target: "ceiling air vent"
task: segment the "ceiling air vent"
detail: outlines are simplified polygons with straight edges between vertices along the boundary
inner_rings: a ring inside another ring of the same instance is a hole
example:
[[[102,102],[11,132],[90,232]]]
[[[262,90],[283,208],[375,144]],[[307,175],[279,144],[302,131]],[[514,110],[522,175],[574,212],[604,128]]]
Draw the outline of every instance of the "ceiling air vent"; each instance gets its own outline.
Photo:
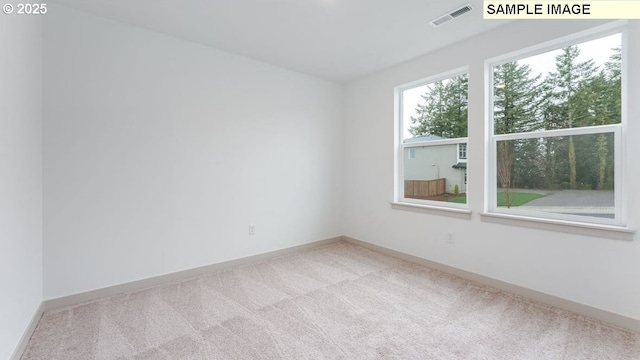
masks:
[[[431,26],[437,27],[458,17],[472,10],[472,9],[471,5],[467,4],[457,9],[453,10],[446,14],[438,17],[431,21],[430,22]]]

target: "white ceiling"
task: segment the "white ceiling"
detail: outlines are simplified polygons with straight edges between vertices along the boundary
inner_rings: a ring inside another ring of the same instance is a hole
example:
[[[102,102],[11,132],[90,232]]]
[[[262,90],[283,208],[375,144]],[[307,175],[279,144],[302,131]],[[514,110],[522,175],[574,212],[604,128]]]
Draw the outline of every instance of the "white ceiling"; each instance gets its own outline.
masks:
[[[482,0],[56,0],[56,2],[109,18],[283,67],[338,82],[346,82],[402,62],[497,26],[505,21],[482,20]],[[434,29],[428,22],[434,18],[466,4],[474,6],[471,12]]]

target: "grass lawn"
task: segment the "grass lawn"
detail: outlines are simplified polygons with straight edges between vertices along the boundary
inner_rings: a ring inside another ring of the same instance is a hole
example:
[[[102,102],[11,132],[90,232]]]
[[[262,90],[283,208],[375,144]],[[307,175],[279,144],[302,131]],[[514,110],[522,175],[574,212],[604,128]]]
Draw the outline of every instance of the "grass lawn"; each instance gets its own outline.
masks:
[[[453,197],[447,200],[447,202],[460,203],[465,204],[466,202],[466,195],[461,195],[463,196]]]
[[[539,198],[545,195],[534,193],[530,193],[510,192],[511,202],[511,206],[520,206],[525,204],[531,201]],[[497,207],[503,207],[507,206],[505,198],[504,193],[498,193],[497,198]]]
[[[511,192],[510,194],[512,202],[511,206],[520,206],[525,204],[531,201],[544,196],[545,195],[533,193]],[[500,207],[506,207],[506,201],[503,193],[497,193],[497,205]],[[455,197],[448,200],[449,202],[460,203],[466,203],[466,196],[458,196],[460,197]]]

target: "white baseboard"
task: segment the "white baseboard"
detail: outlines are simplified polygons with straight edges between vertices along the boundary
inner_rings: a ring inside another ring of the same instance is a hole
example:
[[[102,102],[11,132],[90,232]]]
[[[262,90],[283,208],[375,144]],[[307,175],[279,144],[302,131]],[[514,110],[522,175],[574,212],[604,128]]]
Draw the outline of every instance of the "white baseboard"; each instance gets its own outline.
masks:
[[[44,304],[41,302],[33,315],[28,327],[23,334],[14,351],[9,360],[19,360],[26,349],[27,345],[37,326],[39,321],[42,316],[44,312]]]
[[[439,270],[454,275],[482,284],[489,286],[539,302],[582,315],[607,323],[636,332],[640,332],[640,320],[627,317],[622,315],[569,300],[552,295],[474,273],[401,252],[349,237],[343,236],[342,238],[346,241],[372,250],[392,256],[433,269]]]
[[[273,251],[200,267],[167,274],[99,289],[89,291],[43,301],[43,311],[74,305],[125,292],[134,291],[149,287],[158,285],[169,282],[178,281],[210,272],[217,271],[227,268],[244,265],[276,257],[293,253],[297,251],[335,242],[342,240],[342,236],[326,239]]]

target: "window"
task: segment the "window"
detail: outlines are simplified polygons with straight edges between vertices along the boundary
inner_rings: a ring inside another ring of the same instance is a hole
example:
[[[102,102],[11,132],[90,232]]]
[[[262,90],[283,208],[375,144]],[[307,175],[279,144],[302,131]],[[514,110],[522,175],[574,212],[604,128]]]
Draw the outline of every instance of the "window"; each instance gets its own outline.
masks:
[[[467,144],[465,143],[460,143],[462,144],[458,144],[458,160],[466,160],[467,158]]]
[[[621,159],[624,97],[621,84],[623,64],[622,34],[618,32],[558,46],[549,51],[489,63],[490,77],[488,93],[489,124],[488,174],[486,204],[488,212],[576,222],[623,225]]]
[[[399,171],[396,184],[396,196],[398,201],[425,204],[444,205],[454,207],[466,207],[466,163],[468,84],[467,70],[459,70],[436,77],[407,85],[396,89],[396,94],[399,105],[399,130],[400,134],[398,164]]]

